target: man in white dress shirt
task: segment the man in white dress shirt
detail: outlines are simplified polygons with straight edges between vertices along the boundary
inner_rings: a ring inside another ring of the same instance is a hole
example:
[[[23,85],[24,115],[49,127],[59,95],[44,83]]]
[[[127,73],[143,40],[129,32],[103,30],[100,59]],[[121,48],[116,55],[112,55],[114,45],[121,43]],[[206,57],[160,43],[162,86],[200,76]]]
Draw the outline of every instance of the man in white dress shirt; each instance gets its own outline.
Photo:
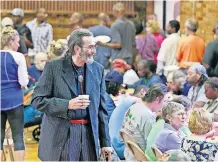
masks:
[[[176,54],[177,48],[179,44],[180,40],[180,37],[178,33],[177,32],[179,31],[180,27],[180,25],[178,21],[176,20],[171,20],[168,24],[166,29],[169,36],[164,40],[162,44],[157,58],[158,62],[157,67],[157,71],[156,73],[160,75],[163,74],[166,76],[168,75],[168,71],[164,71],[164,68],[170,65],[177,65]]]
[[[47,22],[47,16],[48,18],[47,11],[43,8],[38,8],[36,12],[36,18],[31,21],[27,22],[26,25],[31,31],[32,35],[33,43],[34,47],[33,49],[29,49],[29,53],[38,54],[36,53],[42,52],[46,52],[48,47],[50,43],[53,39],[53,31],[52,26],[48,23]]]

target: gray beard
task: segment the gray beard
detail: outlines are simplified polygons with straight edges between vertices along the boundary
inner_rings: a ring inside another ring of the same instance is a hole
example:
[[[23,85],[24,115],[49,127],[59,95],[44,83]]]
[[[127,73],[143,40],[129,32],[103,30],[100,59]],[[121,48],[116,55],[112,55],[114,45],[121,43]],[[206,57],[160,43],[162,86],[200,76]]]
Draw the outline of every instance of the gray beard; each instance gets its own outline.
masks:
[[[80,53],[80,58],[87,64],[91,64],[95,61],[94,60],[93,56],[89,57],[82,53]]]
[[[85,62],[88,64],[92,64],[94,62],[94,58],[93,57],[91,58],[87,58]]]

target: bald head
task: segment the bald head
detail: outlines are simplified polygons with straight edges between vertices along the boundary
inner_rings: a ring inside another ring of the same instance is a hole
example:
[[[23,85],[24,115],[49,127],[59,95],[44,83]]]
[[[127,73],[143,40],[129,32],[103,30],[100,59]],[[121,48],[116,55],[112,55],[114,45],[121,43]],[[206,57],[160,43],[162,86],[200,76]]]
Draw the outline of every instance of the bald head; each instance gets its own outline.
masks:
[[[113,7],[113,12],[116,14],[122,16],[120,15],[124,15],[125,11],[125,7],[123,3],[120,2],[116,3]]]
[[[104,25],[108,26],[109,24],[110,19],[108,15],[104,13],[100,13],[98,16],[99,23]]]
[[[70,24],[75,25],[77,25],[82,26],[84,18],[82,14],[78,12],[74,12],[71,16],[70,20]]]
[[[41,71],[43,70],[45,65],[48,60],[48,57],[46,53],[40,52],[41,53],[37,53],[35,56],[35,59],[34,60],[36,68]]]
[[[185,23],[185,27],[187,27],[190,31],[195,32],[197,31],[199,25],[197,20],[193,18],[188,18],[190,19],[187,19]]]

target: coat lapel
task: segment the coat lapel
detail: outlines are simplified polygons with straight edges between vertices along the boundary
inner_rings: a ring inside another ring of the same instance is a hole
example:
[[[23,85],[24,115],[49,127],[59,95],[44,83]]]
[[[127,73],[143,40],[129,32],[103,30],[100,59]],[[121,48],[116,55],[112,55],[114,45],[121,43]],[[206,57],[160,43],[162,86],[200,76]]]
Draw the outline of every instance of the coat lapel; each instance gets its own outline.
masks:
[[[85,64],[87,65],[86,72],[86,94],[90,95],[91,92],[94,86],[94,84],[97,84],[97,82],[94,76],[94,73],[92,68],[92,64]]]
[[[67,56],[63,61],[63,74],[62,76],[71,90],[72,90],[75,95],[76,95],[76,83],[75,79],[76,75],[75,77],[73,70],[72,69],[72,60],[71,56]]]

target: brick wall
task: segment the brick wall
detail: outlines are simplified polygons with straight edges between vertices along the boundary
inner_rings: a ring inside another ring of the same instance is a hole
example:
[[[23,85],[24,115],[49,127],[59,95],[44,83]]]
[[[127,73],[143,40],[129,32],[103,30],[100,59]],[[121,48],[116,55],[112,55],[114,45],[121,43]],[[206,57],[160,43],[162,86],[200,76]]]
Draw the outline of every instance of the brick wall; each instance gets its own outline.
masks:
[[[181,32],[185,31],[184,30],[184,24],[187,18],[193,17],[197,19],[199,22],[199,30],[198,28],[197,34],[201,36],[205,41],[207,43],[212,40],[214,39],[214,35],[212,32],[212,30],[216,21],[218,18],[218,2],[217,0],[215,1],[198,0],[192,1],[188,0],[190,1],[181,1],[180,4],[180,16],[181,28]]]

